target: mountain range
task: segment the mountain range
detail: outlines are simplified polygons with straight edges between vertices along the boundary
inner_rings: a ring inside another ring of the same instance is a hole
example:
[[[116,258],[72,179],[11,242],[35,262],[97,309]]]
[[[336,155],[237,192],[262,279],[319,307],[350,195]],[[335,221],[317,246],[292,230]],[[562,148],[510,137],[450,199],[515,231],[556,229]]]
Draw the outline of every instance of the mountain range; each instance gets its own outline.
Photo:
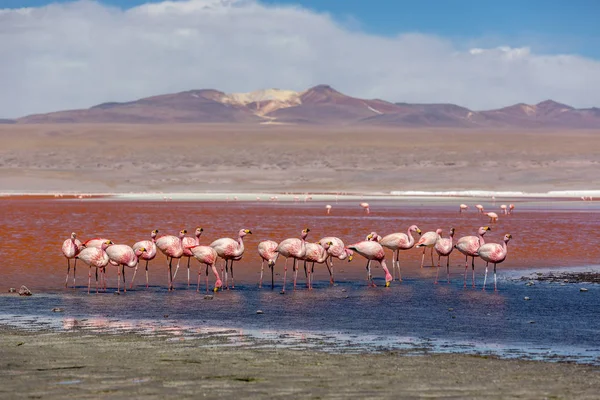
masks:
[[[205,123],[293,124],[304,125],[347,125],[393,127],[501,128],[553,128],[600,129],[600,108],[577,109],[568,105],[549,100],[533,105],[521,103],[499,109],[484,111],[475,111],[453,104],[430,104],[394,103],[377,99],[361,99],[345,95],[327,85],[318,85],[301,92],[277,89],[269,89],[246,93],[226,93],[212,89],[194,90],[171,94],[159,95],[121,103],[113,102],[100,104],[87,109],[71,110],[25,116],[14,120],[0,120],[0,123]]]

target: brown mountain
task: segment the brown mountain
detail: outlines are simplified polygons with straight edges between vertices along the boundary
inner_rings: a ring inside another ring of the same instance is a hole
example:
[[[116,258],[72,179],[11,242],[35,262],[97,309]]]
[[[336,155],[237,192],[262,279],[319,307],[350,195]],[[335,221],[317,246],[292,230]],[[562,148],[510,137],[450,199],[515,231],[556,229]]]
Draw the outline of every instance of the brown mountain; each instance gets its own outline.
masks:
[[[493,127],[508,128],[600,128],[600,108],[577,109],[551,100],[532,105],[522,103],[494,110],[476,111],[452,104],[427,104],[393,103],[377,99],[361,99],[345,95],[327,85],[318,85],[301,92],[276,89],[269,89],[246,93],[234,93],[228,94],[215,90],[196,90],[155,96],[124,103],[104,103],[84,110],[73,110],[27,116],[16,120],[17,123],[200,123],[275,123],[329,125],[351,125],[405,127],[438,127],[471,128]]]

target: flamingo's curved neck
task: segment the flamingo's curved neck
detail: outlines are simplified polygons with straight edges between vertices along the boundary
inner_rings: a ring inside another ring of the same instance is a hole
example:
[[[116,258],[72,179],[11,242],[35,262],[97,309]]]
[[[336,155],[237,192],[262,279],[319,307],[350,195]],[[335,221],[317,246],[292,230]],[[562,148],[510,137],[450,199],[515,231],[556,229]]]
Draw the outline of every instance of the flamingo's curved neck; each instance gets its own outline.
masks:
[[[485,244],[485,240],[484,239],[483,234],[478,234],[479,239],[479,243],[480,247]]]
[[[245,251],[244,250],[243,236],[240,235],[238,238],[238,250],[241,252]]]
[[[408,245],[410,246],[414,245],[414,241],[415,242],[413,235],[412,237],[412,231],[409,227],[407,234],[409,241]]]

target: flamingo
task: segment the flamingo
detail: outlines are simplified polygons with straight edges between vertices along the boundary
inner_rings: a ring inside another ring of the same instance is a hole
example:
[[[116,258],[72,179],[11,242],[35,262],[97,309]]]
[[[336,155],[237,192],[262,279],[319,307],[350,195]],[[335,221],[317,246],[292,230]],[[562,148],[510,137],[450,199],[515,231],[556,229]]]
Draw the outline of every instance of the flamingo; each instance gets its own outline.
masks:
[[[230,238],[223,238],[213,241],[209,246],[215,249],[219,257],[224,259],[225,263],[225,287],[228,288],[228,280],[227,275],[229,262],[230,262],[232,285],[231,287],[234,288],[233,262],[241,259],[244,252],[244,248],[243,237],[248,234],[253,234],[249,229],[241,229],[238,234],[238,241]]]
[[[431,248],[431,254],[432,266],[434,266],[433,255],[433,248],[435,244],[440,237],[442,230],[438,228],[435,232],[431,231],[424,233],[414,247],[418,248],[423,247],[423,253],[422,257],[421,268],[423,268],[425,254],[426,248]]]
[[[146,261],[145,269],[146,275],[146,288],[148,288],[148,281],[149,283],[148,274],[148,262],[154,259],[157,253],[156,241],[156,237],[159,231],[154,229],[151,233],[151,240],[143,240],[135,243],[132,247],[135,252],[138,249],[143,247],[145,250],[140,256],[139,258]],[[136,265],[130,286],[130,290],[133,287],[134,281],[137,271],[137,267]]]
[[[359,204],[361,205],[360,206],[365,210],[366,214],[369,214],[370,212],[369,203],[365,202],[363,202]]]
[[[479,227],[477,236],[467,236],[460,238],[454,247],[460,251],[461,253],[465,255],[465,266],[464,283],[464,287],[466,287],[466,278],[468,266],[468,257],[472,257],[472,275],[473,273],[472,282],[472,286],[475,287],[474,257],[478,256],[477,251],[485,242],[483,237],[487,231],[492,230],[488,227]]]
[[[453,250],[453,237],[455,233],[455,228],[450,228],[449,234],[449,238],[444,238],[440,237],[436,242],[434,246],[435,251],[438,255],[438,263],[435,282],[433,283],[437,284],[438,280],[440,264],[440,260],[442,256],[447,257],[447,282],[450,283],[449,276],[449,257]]]
[[[490,223],[497,222],[498,218],[498,215],[496,213],[492,212],[489,212],[484,214],[490,218]]]
[[[96,293],[98,293],[98,269],[104,269],[109,262],[109,258],[105,250],[106,250],[108,246],[113,244],[111,240],[107,240],[99,247],[87,247],[83,249],[79,253],[75,258],[80,259],[89,266],[88,279],[88,294],[90,293],[91,279],[91,268],[94,267],[96,268]]]
[[[485,286],[487,278],[488,266],[489,262],[494,263],[494,290],[497,291],[496,269],[496,265],[503,262],[507,255],[507,244],[512,238],[512,234],[506,234],[503,239],[503,244],[492,243],[484,244],[478,248],[477,254],[486,262],[486,266],[484,279],[483,290],[485,290]]]
[[[206,290],[208,293],[208,268],[211,268],[216,278],[215,286],[213,289],[216,293],[221,286],[222,288],[222,282],[220,278],[216,267],[216,263],[218,258],[218,253],[212,246],[198,245],[190,247],[188,249],[194,257],[202,264],[206,264]],[[201,275],[201,269],[200,267],[198,272],[197,289],[197,293],[199,290],[200,281]]]
[[[329,215],[332,208],[332,206],[328,204],[327,204],[325,208],[326,208],[326,213]]]
[[[469,208],[468,207],[466,204],[460,204],[459,209],[459,213],[461,213]]]
[[[509,214],[512,214],[515,207],[514,204],[510,204],[509,207]]]
[[[503,214],[507,214],[507,205],[503,204],[500,207],[501,211],[502,209]]]
[[[415,243],[414,237],[412,235],[413,231],[421,235],[421,230],[415,225],[411,225],[408,229],[406,234],[400,232],[387,235],[380,239],[379,243],[384,247],[392,250],[393,259],[392,260],[393,278],[395,278],[396,265],[398,269],[398,280],[402,282],[399,259],[399,251],[411,249]]]
[[[259,242],[258,247],[258,252],[262,260],[261,263],[261,272],[259,284],[259,288],[262,288],[263,276],[264,262],[266,261],[272,273],[272,288],[274,288],[274,267],[279,254],[276,251],[278,244],[277,242],[270,240]]]
[[[73,270],[74,268],[73,282],[73,286],[75,289],[75,281],[77,256],[84,247],[80,240],[76,239],[76,233],[72,232],[70,238],[65,240],[62,245],[62,252],[67,260],[68,265],[67,274],[65,282],[65,287],[68,287],[68,283],[70,268],[70,260],[74,258],[74,263]]]
[[[286,239],[280,243],[276,249],[277,253],[286,258],[284,266],[284,274],[283,287],[281,293],[285,293],[285,287],[287,271],[287,263],[289,258],[293,258],[293,272],[295,273],[294,280],[294,290],[296,286],[297,270],[297,261],[305,256],[306,252],[306,242],[305,240],[311,230],[309,228],[305,228],[301,234],[301,238],[292,238]]]
[[[347,248],[355,252],[356,252],[368,260],[366,268],[368,272],[368,278],[369,286],[376,287],[371,274],[370,265],[371,261],[375,260],[379,262],[385,272],[386,287],[390,286],[390,283],[393,279],[391,274],[390,274],[385,262],[385,252],[382,246],[378,242],[366,240],[353,244]]]
[[[187,236],[182,239],[183,253],[183,257],[187,257],[187,278],[188,288],[190,285],[190,261],[193,256],[192,252],[190,251],[190,247],[200,245],[200,237],[204,229],[198,226],[195,231],[195,237],[187,237]],[[173,279],[175,278],[176,274],[175,272]]]
[[[167,235],[159,237],[156,241],[156,247],[167,257],[168,267],[168,275],[169,291],[173,290],[173,282],[172,263],[173,259],[177,259],[176,273],[179,267],[180,260],[183,255],[183,248],[182,241],[187,231],[186,229],[179,231],[179,236]]]
[[[330,275],[330,284],[333,285],[334,284],[333,263],[333,257],[340,259],[338,260],[343,260],[348,259],[350,262],[354,253],[350,250],[345,248],[344,242],[340,238],[334,237],[325,237],[321,239],[320,238],[319,243],[324,247],[326,243],[331,243],[327,249],[327,253],[329,254],[329,265],[325,264],[328,268]]]
[[[475,204],[475,208],[479,211],[477,212],[482,213],[484,212],[484,209],[482,205],[481,204],[477,204],[476,206]]]
[[[314,264],[316,263],[320,264],[327,263],[327,259],[330,257],[327,251],[333,243],[328,241],[324,246],[320,244],[322,243],[318,242],[316,243],[306,243],[306,252],[303,258],[304,262],[305,270],[306,271],[306,262],[312,262],[312,266],[308,270],[307,284],[310,291],[312,288],[312,275],[314,272]]]
[[[116,264],[118,273],[117,286],[117,293],[120,293],[120,286],[121,274],[124,284],[124,292],[126,292],[125,273],[125,266],[132,268],[137,268],[140,255],[147,250],[143,247],[138,248],[137,250],[133,250],[130,246],[122,244],[114,244],[108,246],[105,251],[109,258],[109,260]],[[118,270],[119,265],[122,269]]]

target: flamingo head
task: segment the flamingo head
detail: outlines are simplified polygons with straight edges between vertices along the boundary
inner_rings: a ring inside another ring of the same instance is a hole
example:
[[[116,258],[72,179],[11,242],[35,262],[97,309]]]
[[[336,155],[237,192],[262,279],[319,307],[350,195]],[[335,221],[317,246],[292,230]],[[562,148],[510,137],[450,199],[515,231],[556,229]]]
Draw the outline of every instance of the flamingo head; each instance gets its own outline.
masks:
[[[271,260],[268,261],[268,267],[273,268],[275,265],[275,261],[271,259]]]
[[[110,240],[105,240],[107,241],[103,242],[101,246],[102,250],[106,250],[110,245],[115,244]]]
[[[333,242],[331,241],[329,241],[325,243],[321,246],[326,250],[328,250],[332,245],[333,247]],[[319,243],[317,242],[317,244],[321,244]]]
[[[304,239],[309,235],[307,234],[311,231],[310,230],[309,228],[305,228],[302,232],[301,238],[302,237]]]
[[[151,232],[151,237],[152,239],[156,238],[157,235],[159,231],[160,230],[156,229]]]
[[[480,227],[478,231],[478,234],[482,236],[486,233],[486,232],[491,230],[491,228],[487,226],[483,226],[485,227]]]
[[[353,258],[354,252],[351,250],[347,248],[346,247],[345,251],[348,256],[348,262],[351,262]]]
[[[241,229],[239,232],[239,236],[242,237],[246,236],[248,234],[252,234],[252,232],[248,229]]]
[[[184,234],[187,234],[187,230],[184,229],[179,232],[179,237],[182,238],[186,235]]]
[[[504,235],[504,239],[503,239],[505,243],[507,243],[512,239],[512,235],[508,233]]]
[[[72,240],[76,239],[76,234],[77,233],[73,232],[71,234],[71,239],[74,239]]]
[[[195,235],[196,237],[200,237],[203,231],[203,228],[199,227],[197,229],[196,227]]]
[[[451,227],[449,231],[449,236],[452,237],[454,236],[455,232],[455,228]]]
[[[423,233],[422,232],[418,227],[417,225],[412,225],[409,227],[409,231],[418,233],[419,234]]]
[[[441,235],[443,231],[441,228],[437,228],[439,229],[436,229],[436,233],[437,235]]]

